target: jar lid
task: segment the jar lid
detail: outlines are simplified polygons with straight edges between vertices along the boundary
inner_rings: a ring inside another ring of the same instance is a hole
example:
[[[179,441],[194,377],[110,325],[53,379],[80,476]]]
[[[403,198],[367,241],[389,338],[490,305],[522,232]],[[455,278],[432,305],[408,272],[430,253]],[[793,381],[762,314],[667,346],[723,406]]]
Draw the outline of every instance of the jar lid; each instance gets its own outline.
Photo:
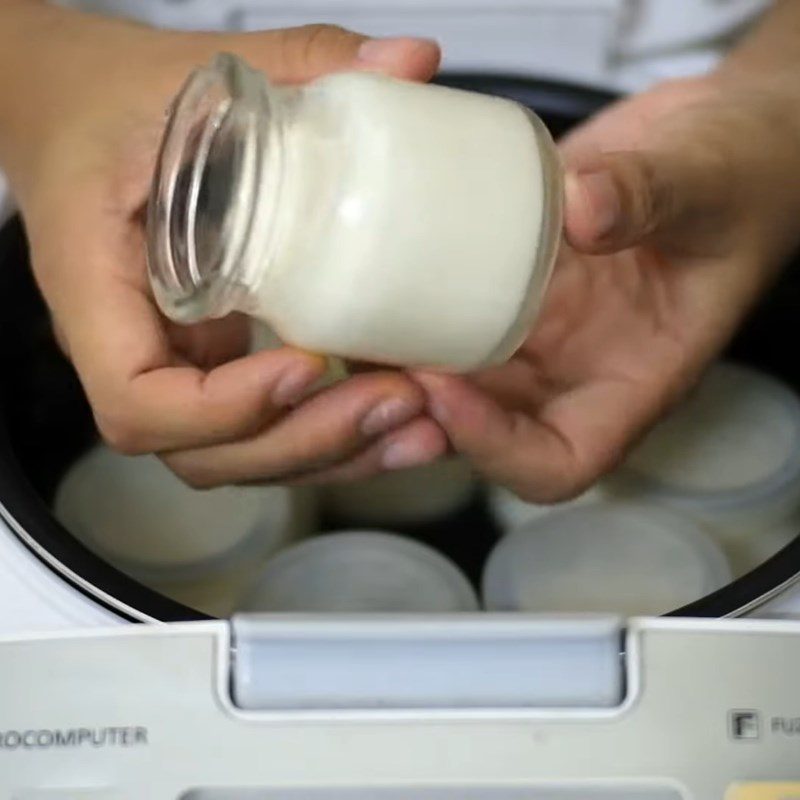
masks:
[[[476,487],[476,479],[468,463],[463,459],[451,458],[422,466],[382,473],[367,479],[325,486],[322,492],[322,506],[325,512],[349,526],[388,526],[421,524],[443,519],[464,509],[470,502]]]
[[[550,514],[576,507],[598,502],[602,502],[608,498],[603,484],[596,484],[578,496],[570,500],[552,504],[537,504],[524,501],[510,490],[502,486],[493,485],[488,488],[488,503],[491,514],[496,523],[504,532],[508,532],[527,523],[540,519]]]
[[[223,316],[233,308],[243,291],[244,279],[238,272],[245,261],[242,256],[250,237],[258,191],[258,179],[269,136],[279,135],[264,122],[271,116],[265,77],[234,55],[220,54],[209,64],[192,73],[170,107],[149,200],[147,222],[148,265],[155,298],[165,315],[177,321],[189,323],[210,316]]]
[[[484,571],[482,588],[484,605],[489,610],[540,612],[593,612],[638,615],[662,614],[694,601],[724,586],[731,578],[730,569],[720,549],[697,524],[680,514],[667,509],[639,504],[616,503],[589,505],[554,513],[518,529],[501,540],[490,556]]]
[[[254,554],[274,552],[291,536],[292,502],[290,490],[282,487],[225,487],[202,491],[191,489],[181,481],[155,456],[123,456],[99,445],[81,458],[67,474],[58,491],[54,511],[60,522],[90,549],[118,568],[143,582],[191,579],[225,568]]]
[[[630,455],[616,475],[620,493],[671,505],[703,518],[719,513],[745,514],[750,510],[774,505],[778,516],[784,513],[784,506],[800,498],[800,399],[789,389],[774,379],[748,367],[722,361],[712,367],[687,400],[658,425]]]
[[[367,531],[329,534],[308,540],[285,550],[269,561],[239,610],[265,612],[397,612],[402,613],[475,611],[478,606],[475,594],[467,579],[453,563],[436,551],[411,539],[388,533]]]

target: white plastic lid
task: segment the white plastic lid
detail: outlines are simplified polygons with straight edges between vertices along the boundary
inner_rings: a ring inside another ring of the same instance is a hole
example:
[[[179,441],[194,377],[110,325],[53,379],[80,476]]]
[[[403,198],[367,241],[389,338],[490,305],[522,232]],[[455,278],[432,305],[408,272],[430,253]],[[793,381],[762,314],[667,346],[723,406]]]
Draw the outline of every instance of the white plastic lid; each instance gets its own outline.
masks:
[[[287,549],[269,561],[239,610],[267,612],[443,612],[475,611],[478,607],[476,596],[467,579],[455,565],[437,551],[408,538],[381,532],[343,532],[314,538]]]
[[[528,523],[538,520],[550,514],[568,509],[606,500],[607,495],[602,485],[598,484],[592,487],[574,499],[556,504],[537,504],[527,502],[521,499],[511,491],[501,486],[489,486],[488,501],[491,514],[497,524],[504,532],[508,532]]]
[[[328,486],[323,491],[322,498],[323,508],[340,519],[367,525],[412,524],[435,520],[458,511],[468,503],[477,483],[469,466],[464,460],[448,459],[430,465],[384,473],[365,480]]]
[[[630,456],[619,473],[621,479],[630,481],[630,494],[650,493],[653,500],[676,506],[701,517],[719,512],[747,512],[748,507],[763,506],[763,513],[780,516],[789,512],[782,506],[800,498],[800,401],[795,394],[775,380],[749,368],[729,363],[719,363],[711,369],[692,395],[654,430]]]
[[[720,588],[731,579],[730,570],[721,551],[696,523],[671,510],[635,504],[619,503],[590,505],[557,512],[521,528],[502,539],[490,556],[483,574],[483,601],[487,610],[543,612],[608,612],[629,615],[661,614],[694,601]]]
[[[154,456],[124,457],[99,445],[77,462],[59,487],[55,508],[57,518],[92,550],[123,570],[144,581],[195,577],[241,555],[246,558],[254,551],[274,551],[290,537],[292,522],[292,498],[289,490],[280,487],[256,488],[227,487],[204,491],[190,489]]]

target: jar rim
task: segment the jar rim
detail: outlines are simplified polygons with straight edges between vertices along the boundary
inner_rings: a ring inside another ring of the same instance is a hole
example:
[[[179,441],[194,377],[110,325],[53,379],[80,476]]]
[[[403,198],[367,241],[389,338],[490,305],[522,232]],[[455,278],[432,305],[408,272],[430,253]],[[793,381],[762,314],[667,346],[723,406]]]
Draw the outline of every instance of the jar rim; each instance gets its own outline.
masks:
[[[158,305],[167,317],[184,324],[227,314],[239,304],[243,290],[242,259],[252,228],[265,135],[264,118],[271,115],[266,78],[235,55],[222,53],[190,75],[169,108],[167,122],[159,150],[147,210],[147,260],[151,286]]]

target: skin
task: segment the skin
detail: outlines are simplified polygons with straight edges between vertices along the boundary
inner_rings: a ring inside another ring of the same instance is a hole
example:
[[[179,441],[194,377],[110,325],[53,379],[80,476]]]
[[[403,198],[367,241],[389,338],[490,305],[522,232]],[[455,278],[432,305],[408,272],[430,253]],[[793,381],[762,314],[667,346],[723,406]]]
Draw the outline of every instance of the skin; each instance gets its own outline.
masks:
[[[9,176],[26,224],[35,275],[49,306],[62,346],[74,363],[89,398],[101,433],[111,447],[128,454],[156,452],[185,480],[196,487],[303,475],[369,449],[374,465],[395,468],[431,460],[447,449],[444,435],[434,421],[424,418],[425,394],[410,378],[396,371],[373,371],[322,392],[311,391],[327,367],[323,357],[289,348],[246,356],[248,326],[239,317],[186,328],[167,324],[151,301],[144,257],[143,215],[167,106],[189,72],[221,50],[238,53],[279,83],[305,82],[327,72],[349,69],[381,70],[402,78],[426,80],[438,69],[439,50],[433,42],[405,39],[373,41],[337,28],[318,26],[243,35],[165,33],[129,23],[52,8],[36,2],[9,2],[0,11],[0,36],[0,160]]]
[[[693,386],[709,362],[719,353],[800,240],[800,195],[796,182],[785,178],[800,171],[800,120],[788,115],[782,97],[796,91],[791,84],[768,78],[750,85],[725,71],[706,79],[674,82],[616,105],[574,133],[561,147],[568,167],[566,237],[543,314],[528,340],[509,364],[466,378],[419,373],[416,378],[428,393],[431,414],[442,426],[456,450],[471,459],[489,479],[512,487],[521,497],[538,502],[558,501],[580,493],[621,461],[629,448]]]
[[[688,391],[798,244],[800,193],[785,176],[800,174],[798,71],[800,4],[784,1],[718,72],[704,79],[671,83],[618,104],[573,134],[562,146],[568,171],[564,246],[540,321],[519,353],[506,366],[468,377],[377,370],[364,372],[321,392],[312,389],[325,368],[321,357],[288,348],[243,357],[248,334],[241,318],[178,329],[161,319],[150,298],[145,274],[142,216],[166,106],[190,70],[221,49],[238,53],[277,81],[298,82],[341,69],[379,69],[409,79],[428,80],[439,64],[436,45],[420,40],[375,41],[325,26],[245,35],[169,33],[43,6],[34,0],[7,0],[0,9],[0,158],[19,200],[32,250],[34,269],[65,350],[76,365],[104,438],[125,453],[157,452],[184,480],[197,487],[251,481],[318,482],[349,479],[434,460],[449,449],[465,456],[484,474],[534,501],[554,501],[576,494],[616,464],[639,436]]]

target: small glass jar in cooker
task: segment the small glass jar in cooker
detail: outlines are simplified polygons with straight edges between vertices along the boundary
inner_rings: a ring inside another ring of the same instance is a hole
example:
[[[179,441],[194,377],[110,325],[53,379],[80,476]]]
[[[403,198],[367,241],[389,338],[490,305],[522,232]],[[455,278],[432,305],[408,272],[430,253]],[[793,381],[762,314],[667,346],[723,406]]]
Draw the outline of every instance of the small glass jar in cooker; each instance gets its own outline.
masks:
[[[149,270],[156,300],[167,317],[184,324],[239,311],[266,321],[285,343],[316,352],[372,362],[465,371],[505,361],[516,351],[534,322],[551,273],[561,234],[563,183],[558,153],[543,123],[525,107],[505,99],[362,72],[332,74],[301,87],[275,86],[237,57],[224,54],[191,75],[172,107],[158,162],[148,214]]]

